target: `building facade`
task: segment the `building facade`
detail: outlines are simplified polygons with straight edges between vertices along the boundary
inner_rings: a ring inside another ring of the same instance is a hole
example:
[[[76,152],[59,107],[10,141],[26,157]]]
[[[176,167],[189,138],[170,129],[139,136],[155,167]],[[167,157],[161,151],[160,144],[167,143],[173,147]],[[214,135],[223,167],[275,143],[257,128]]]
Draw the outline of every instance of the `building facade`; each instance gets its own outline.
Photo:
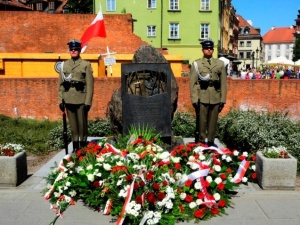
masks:
[[[262,60],[261,61],[262,55],[262,37],[260,33],[260,28],[254,28],[251,21],[247,21],[240,15],[236,15],[236,16],[239,21],[239,25],[238,48],[238,58],[241,63],[239,67],[239,69],[243,69],[244,70],[256,68],[258,69],[261,68]]]
[[[113,14],[128,13],[132,14],[133,19],[134,33],[153,46],[157,48],[167,49],[170,54],[181,54],[184,60],[190,63],[196,59],[202,57],[202,54],[200,42],[206,39],[212,39],[215,44],[215,48],[214,57],[218,57],[218,53],[217,49],[220,49],[220,41],[221,37],[220,28],[220,14],[221,0],[191,0],[187,1],[181,0],[105,0],[95,1],[95,13],[98,13],[100,8],[99,4],[101,3],[103,14]]]

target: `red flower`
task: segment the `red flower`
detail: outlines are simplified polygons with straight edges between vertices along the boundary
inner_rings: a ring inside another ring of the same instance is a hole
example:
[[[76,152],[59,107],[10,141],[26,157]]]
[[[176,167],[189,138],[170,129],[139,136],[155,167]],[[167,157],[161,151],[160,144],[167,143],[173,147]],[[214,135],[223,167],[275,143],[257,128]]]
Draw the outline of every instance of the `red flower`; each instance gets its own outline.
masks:
[[[194,216],[197,218],[202,218],[204,215],[205,214],[203,210],[198,209],[198,211],[197,209],[194,213]]]
[[[231,168],[227,168],[226,171],[227,173],[231,174],[232,172]]]
[[[135,199],[135,202],[141,204],[142,202],[142,197],[141,196],[137,196]]]
[[[126,176],[126,180],[129,182],[133,180],[133,176],[130,174]]]
[[[153,179],[153,175],[148,172],[146,175],[146,180],[152,180]]]
[[[212,214],[216,214],[215,215],[219,213],[219,212],[218,208],[213,208],[210,210]]]
[[[185,199],[185,201],[189,203],[193,201],[193,197],[191,195],[187,195]]]
[[[198,191],[197,198],[199,199],[203,199],[204,197],[204,193],[200,191],[199,193]]]
[[[188,157],[188,154],[186,153],[184,153],[181,155],[183,158]]]
[[[217,185],[217,186],[219,190],[223,190],[225,187],[224,183],[222,182]]]
[[[168,185],[168,183],[165,179],[163,182],[163,185],[164,187]]]
[[[154,183],[153,185],[153,189],[157,191],[160,190],[160,187],[158,183]]]
[[[147,198],[149,202],[153,204],[157,202],[155,201],[157,201],[153,192],[149,192],[147,195]]]
[[[193,181],[189,179],[185,182],[185,186],[188,187],[190,187],[191,186]]]
[[[218,204],[218,205],[220,208],[224,208],[226,205],[226,201],[222,199],[221,199]]]
[[[178,170],[181,169],[181,164],[179,163],[175,163],[174,166],[174,168]]]
[[[226,180],[227,177],[225,173],[221,173],[223,174],[220,174],[220,178],[223,180]]]
[[[257,174],[256,173],[252,173],[251,177],[252,179],[256,179],[257,178]]]
[[[144,181],[142,179],[140,182],[139,180],[139,185],[140,187],[144,187],[145,185]]]
[[[252,161],[256,161],[256,155],[252,155]]]
[[[93,182],[93,186],[96,188],[98,188],[100,186],[100,182],[96,180],[96,181]]]
[[[184,209],[183,205],[180,205],[179,207],[181,212],[184,212]]]
[[[160,192],[157,194],[157,198],[162,201],[165,197],[165,193],[161,192]]]
[[[134,190],[138,189],[139,188],[139,184],[135,182],[134,185]]]
[[[246,157],[244,155],[240,155],[242,156],[239,156],[239,158],[242,162]]]

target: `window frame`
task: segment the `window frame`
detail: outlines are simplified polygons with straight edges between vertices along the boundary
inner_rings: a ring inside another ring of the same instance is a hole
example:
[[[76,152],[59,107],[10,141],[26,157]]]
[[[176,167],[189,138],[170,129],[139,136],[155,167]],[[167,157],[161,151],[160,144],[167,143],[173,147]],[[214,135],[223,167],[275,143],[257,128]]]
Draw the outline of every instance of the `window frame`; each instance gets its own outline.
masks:
[[[210,0],[200,0],[200,11],[210,11]]]
[[[147,37],[156,37],[156,26],[154,25],[147,25]]]
[[[179,23],[177,22],[170,22],[169,27],[169,39],[179,39]],[[177,34],[173,35],[174,31],[176,33],[177,31]],[[174,30],[172,29],[175,28]]]
[[[178,11],[179,9],[179,0],[169,0],[169,10],[174,11]]]
[[[209,39],[210,37],[210,23],[201,23],[200,26],[200,39],[202,40]],[[206,33],[208,34],[203,34]]]
[[[156,9],[156,2],[157,4],[156,0],[148,0],[147,3],[147,8],[150,9]]]
[[[117,0],[106,0],[106,11],[116,11],[116,3],[117,5],[116,1]]]

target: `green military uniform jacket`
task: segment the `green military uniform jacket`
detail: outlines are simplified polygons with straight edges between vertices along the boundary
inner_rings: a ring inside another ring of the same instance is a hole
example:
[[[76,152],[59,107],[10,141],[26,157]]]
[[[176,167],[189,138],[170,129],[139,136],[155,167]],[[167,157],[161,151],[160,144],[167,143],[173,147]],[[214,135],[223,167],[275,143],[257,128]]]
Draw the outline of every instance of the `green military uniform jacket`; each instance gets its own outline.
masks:
[[[211,58],[211,64],[209,64],[206,58],[202,58],[195,61],[197,65],[199,73],[203,77],[209,77],[209,81],[203,81],[199,79],[199,75],[195,66],[193,62],[190,74],[190,95],[192,103],[197,103],[199,98],[201,103],[211,104],[226,103],[227,81],[227,76],[225,67],[223,61],[216,59]]]
[[[94,82],[93,73],[90,62],[89,62],[80,58],[75,61],[72,59],[65,61],[63,65],[62,72],[59,76],[58,91],[59,103],[62,103],[62,99],[67,104],[80,104],[91,105],[92,103]],[[77,88],[69,84],[79,83],[83,88]],[[66,82],[65,78],[69,76],[69,83]]]

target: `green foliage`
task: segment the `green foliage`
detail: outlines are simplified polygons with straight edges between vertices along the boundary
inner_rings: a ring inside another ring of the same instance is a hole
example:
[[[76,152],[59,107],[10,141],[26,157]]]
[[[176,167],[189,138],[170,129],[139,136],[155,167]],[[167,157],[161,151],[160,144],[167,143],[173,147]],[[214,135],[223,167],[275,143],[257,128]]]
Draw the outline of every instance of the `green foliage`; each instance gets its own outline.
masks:
[[[68,0],[67,6],[70,7],[70,11],[74,13],[89,14],[93,13],[93,0],[86,0],[82,1],[74,0]]]
[[[195,130],[196,126],[195,118],[192,114],[184,112],[176,112],[173,119],[172,124],[172,129],[175,136],[190,137],[194,137]]]
[[[286,116],[288,115],[280,112],[268,113],[259,113],[252,111],[243,111],[231,110],[227,115],[218,121],[218,132],[219,138],[229,149],[237,149],[243,151],[254,152],[268,148],[284,146],[290,154],[299,159],[300,159],[300,122],[294,122]],[[298,163],[298,169],[300,172],[300,167]]]
[[[40,121],[32,119],[28,119],[20,118],[14,119],[4,115],[0,115],[0,133],[1,131],[0,139],[0,143],[4,144],[9,143],[14,143],[23,145],[25,150],[32,153],[37,154],[43,154],[48,153],[49,149],[47,145],[48,134],[50,130],[57,126],[59,123],[55,121],[44,120]]]
[[[88,122],[88,130],[89,136],[94,137],[106,137],[112,135],[112,131],[110,127],[110,123],[109,119],[96,118],[95,120],[92,120]]]

